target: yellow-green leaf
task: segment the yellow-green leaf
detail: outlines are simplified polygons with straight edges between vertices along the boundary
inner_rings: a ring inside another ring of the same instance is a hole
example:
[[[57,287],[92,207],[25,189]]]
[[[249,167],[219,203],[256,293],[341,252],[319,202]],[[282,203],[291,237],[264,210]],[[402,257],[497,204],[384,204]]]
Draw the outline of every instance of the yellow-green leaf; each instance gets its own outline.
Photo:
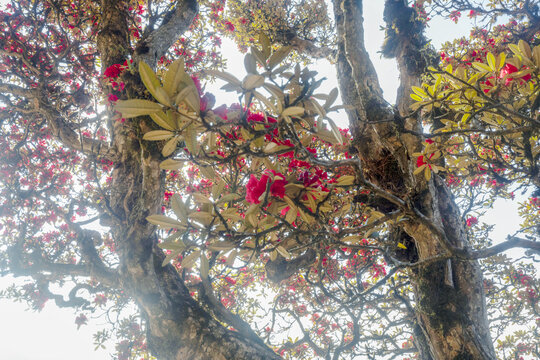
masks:
[[[173,97],[178,89],[179,84],[181,83],[185,73],[184,68],[184,62],[183,58],[179,58],[170,64],[168,70],[165,75],[164,79],[163,84],[164,89],[170,97]]]
[[[161,127],[171,131],[174,131],[176,128],[174,121],[167,116],[163,111],[160,111],[149,115],[155,123]]]
[[[179,255],[181,251],[175,250],[177,251],[173,251],[166,256],[162,263],[162,265],[163,267],[167,265],[170,261],[174,259]]]
[[[208,258],[207,258],[205,253],[203,252],[201,252],[200,259],[200,265],[201,277],[203,278],[207,278],[209,273],[209,263]]]
[[[338,94],[339,93],[337,88],[333,88],[330,92],[326,101],[324,105],[323,106],[324,109],[329,109],[333,104],[337,98]]]
[[[354,184],[355,176],[349,175],[343,175],[337,179],[337,184],[341,186],[346,186]]]
[[[185,269],[193,267],[193,266],[197,260],[198,259],[199,259],[201,252],[201,250],[195,250],[190,254],[186,256],[186,257],[182,259],[181,264],[182,268],[186,268]]]
[[[178,194],[174,194],[172,195],[170,204],[173,211],[179,220],[182,224],[186,223],[186,222],[188,215],[188,210],[186,206],[179,195]]]
[[[256,59],[253,54],[247,53],[245,57],[244,58],[244,63],[247,73],[252,74],[257,74],[257,70]]]
[[[331,127],[332,133],[334,136],[338,144],[344,143],[340,132],[339,129],[332,119],[328,119],[328,121]]]
[[[177,135],[168,141],[167,142],[164,146],[162,150],[162,155],[165,157],[169,156],[176,150],[178,143],[181,139],[181,137]]]
[[[484,71],[489,72],[493,70],[487,65],[483,63],[477,62],[473,62],[472,65],[474,68],[480,71]]]
[[[242,84],[240,80],[238,79],[233,75],[227,72],[209,69],[204,71],[205,73],[210,75],[221,79],[224,80],[229,83],[236,86],[241,86]]]
[[[303,107],[296,106],[292,106],[283,110],[282,114],[281,114],[283,117],[288,116],[298,116],[303,115],[305,110]]]
[[[156,214],[157,215],[151,215],[146,218],[146,220],[152,224],[159,226],[160,228],[167,229],[175,228],[176,229],[184,228],[183,224],[177,220],[175,220],[164,215],[160,215]]]
[[[235,243],[227,241],[221,241],[213,243],[209,245],[208,244],[208,249],[209,249],[213,251],[228,251],[234,248],[235,247]]]
[[[176,170],[180,169],[183,165],[184,161],[171,159],[166,159],[160,163],[160,168],[164,170]]]
[[[261,86],[264,84],[264,77],[260,75],[252,74],[248,74],[244,79],[242,85],[242,87],[246,90],[251,90]]]
[[[148,132],[144,134],[143,138],[144,140],[153,141],[165,140],[171,138],[174,134],[173,132],[166,130],[154,130]]]
[[[414,93],[411,93],[410,96],[412,99],[418,102],[420,102],[424,100],[421,97]]]
[[[270,57],[268,61],[268,65],[270,69],[272,69],[286,58],[292,49],[292,47],[290,46],[283,46],[273,53]]]
[[[492,71],[494,71],[497,69],[496,66],[496,60],[494,56],[490,51],[486,56],[487,61],[489,66]]]
[[[271,50],[271,44],[270,40],[266,34],[262,33],[259,33],[259,42],[261,43],[262,47],[262,52],[265,59],[266,59],[270,56]]]
[[[115,107],[115,110],[121,113],[123,118],[129,118],[146,115],[150,115],[158,112],[162,110],[162,106],[154,102],[148,100],[138,99],[132,99],[128,100],[122,100],[118,101]]]
[[[291,258],[291,256],[290,254],[283,246],[279,245],[276,249],[284,258],[289,259]]]

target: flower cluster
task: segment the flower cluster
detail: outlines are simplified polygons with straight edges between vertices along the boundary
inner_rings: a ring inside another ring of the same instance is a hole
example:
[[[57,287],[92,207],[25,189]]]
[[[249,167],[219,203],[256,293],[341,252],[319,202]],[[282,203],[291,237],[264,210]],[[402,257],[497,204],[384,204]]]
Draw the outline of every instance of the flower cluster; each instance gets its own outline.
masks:
[[[259,204],[261,195],[265,193],[269,182],[271,182],[270,189],[270,195],[279,198],[283,198],[285,194],[285,185],[288,183],[285,179],[284,175],[273,170],[269,170],[264,173],[259,180],[255,175],[252,174],[247,184],[246,189],[246,202],[254,204]]]

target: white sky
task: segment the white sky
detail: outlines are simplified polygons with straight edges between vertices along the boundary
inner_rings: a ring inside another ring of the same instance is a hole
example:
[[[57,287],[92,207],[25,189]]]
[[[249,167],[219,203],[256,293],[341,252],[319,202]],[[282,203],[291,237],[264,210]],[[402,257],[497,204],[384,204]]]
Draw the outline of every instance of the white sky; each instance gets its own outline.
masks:
[[[90,317],[90,325],[82,326],[78,331],[74,321],[75,315],[72,309],[58,309],[51,300],[40,313],[25,311],[28,307],[22,303],[13,303],[0,298],[0,339],[2,339],[2,358],[9,360],[100,360],[109,358],[108,354],[114,352],[113,344],[108,350],[94,350],[92,334],[99,329],[99,319],[93,322]],[[371,55],[387,100],[393,103],[396,97],[398,74],[394,61],[381,58],[377,53],[384,39],[384,33],[378,29],[382,25],[382,0],[374,1],[364,1],[365,10],[366,46]],[[517,214],[517,202],[499,200],[493,210],[480,220],[497,224],[493,233],[497,241],[503,240],[505,236],[516,230],[520,220]],[[434,45],[439,46],[442,41],[469,34],[469,27],[465,17],[459,26],[448,20],[432,21],[427,37],[434,39]],[[229,71],[241,78],[245,72],[243,66],[243,55],[238,53],[234,44],[224,39],[223,48],[228,57]],[[325,61],[321,61],[311,67],[318,71],[320,76],[328,79],[319,90],[337,88],[335,70]],[[225,97],[216,92],[216,104],[235,102],[234,98]],[[0,278],[0,289],[4,289],[12,283],[13,277]]]

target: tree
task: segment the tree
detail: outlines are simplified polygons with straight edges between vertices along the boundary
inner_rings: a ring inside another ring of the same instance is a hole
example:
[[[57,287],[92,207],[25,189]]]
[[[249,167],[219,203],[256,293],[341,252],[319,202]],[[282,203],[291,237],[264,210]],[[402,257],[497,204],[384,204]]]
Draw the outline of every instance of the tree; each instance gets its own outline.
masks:
[[[355,358],[488,359],[538,355],[538,287],[533,260],[538,253],[539,121],[540,58],[538,5],[527,1],[419,1],[385,0],[386,35],[382,55],[396,58],[401,75],[396,105],[386,103],[364,44],[362,1],[333,0],[333,19],[328,18],[325,1],[228,1],[194,1],[12,1],[2,14],[1,94],[2,114],[2,272],[32,278],[25,286],[9,288],[3,295],[28,300],[37,310],[49,299],[80,312],[75,321],[82,326],[90,313],[121,314],[133,300],[140,314],[111,322],[119,337],[117,358],[202,359]],[[490,227],[478,224],[477,216],[498,197],[511,198],[518,189],[533,195],[522,204],[523,228],[502,244],[490,244]],[[487,28],[476,28],[470,38],[447,44],[439,57],[422,33],[432,13],[458,18],[465,10]],[[315,72],[294,63],[328,55],[336,65],[341,94],[351,130],[341,129],[330,119],[339,90],[321,90]],[[219,52],[220,36],[236,38],[247,53],[245,63],[248,75],[242,80],[224,70]],[[239,104],[215,107],[216,99],[201,89],[201,81],[216,78],[226,82],[224,89],[238,93]],[[511,248],[527,249],[518,263],[501,254]],[[110,335],[106,330],[95,335],[98,346]],[[507,25],[496,25],[500,15],[511,19]]]

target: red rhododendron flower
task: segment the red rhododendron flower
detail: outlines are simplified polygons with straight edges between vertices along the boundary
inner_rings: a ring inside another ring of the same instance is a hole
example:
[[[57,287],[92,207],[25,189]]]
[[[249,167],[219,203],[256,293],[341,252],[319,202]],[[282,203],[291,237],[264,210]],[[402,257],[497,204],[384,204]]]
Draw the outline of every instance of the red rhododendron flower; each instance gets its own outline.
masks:
[[[501,70],[499,76],[501,79],[509,75],[510,74],[517,72],[519,69],[513,65],[509,63],[507,63]],[[521,78],[522,80],[527,81],[531,79],[531,75],[527,74]],[[505,81],[505,86],[509,85],[509,83],[514,79],[507,77]]]
[[[466,219],[466,223],[468,227],[470,227],[478,223],[478,219],[475,217],[470,217]]]
[[[422,155],[417,158],[417,167],[419,167],[423,165],[427,164],[424,160],[424,156]]]
[[[104,75],[105,77],[112,78],[117,78],[121,73],[124,69],[124,66],[120,64],[113,64],[105,70]]]
[[[218,116],[225,120],[227,120],[227,114],[228,110],[226,105],[224,104],[217,108],[213,109],[213,113]]]
[[[231,32],[235,30],[235,29],[234,25],[230,22],[228,21],[226,21],[224,22],[225,28],[227,31],[231,31]]]
[[[266,173],[262,175],[260,180],[252,174],[246,186],[246,201],[249,203],[256,204],[260,203],[259,197],[266,191],[267,185],[270,180],[270,176]],[[285,186],[288,182],[284,179],[284,175],[283,175],[272,170],[269,171],[274,175],[274,180],[270,187],[270,195],[276,197],[283,198],[285,194]]]

